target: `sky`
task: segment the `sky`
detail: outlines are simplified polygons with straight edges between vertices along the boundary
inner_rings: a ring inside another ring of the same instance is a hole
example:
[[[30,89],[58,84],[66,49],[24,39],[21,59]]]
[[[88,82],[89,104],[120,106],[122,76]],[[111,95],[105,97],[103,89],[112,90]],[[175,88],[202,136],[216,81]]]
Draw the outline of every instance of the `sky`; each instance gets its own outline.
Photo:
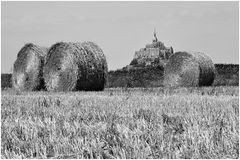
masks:
[[[31,42],[41,46],[49,47],[57,42],[74,42],[93,41],[101,47],[106,56],[109,70],[114,70],[119,69],[129,64],[133,58],[135,51],[145,47],[145,45],[152,42],[154,29],[156,29],[158,39],[168,47],[172,46],[174,51],[196,51],[203,52],[210,56],[214,63],[228,63],[239,64],[239,6],[238,2],[186,2],[167,2],[159,1],[149,2],[145,1],[137,2],[128,2],[124,1],[120,2],[53,2],[28,2],[14,2],[1,2],[1,73],[11,73],[14,61],[16,60],[18,51],[27,43]]]

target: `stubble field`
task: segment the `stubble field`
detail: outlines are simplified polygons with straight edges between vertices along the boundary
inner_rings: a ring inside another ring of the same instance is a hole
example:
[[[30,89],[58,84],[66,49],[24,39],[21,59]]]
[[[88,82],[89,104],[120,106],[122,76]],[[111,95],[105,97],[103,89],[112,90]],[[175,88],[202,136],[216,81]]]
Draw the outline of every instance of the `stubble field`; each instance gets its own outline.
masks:
[[[6,91],[2,91],[1,102],[1,158],[116,158],[123,158],[127,159],[132,158],[239,158],[239,91],[238,87],[207,87],[205,88],[178,88],[174,89],[152,88],[137,88],[131,89],[125,88],[107,89],[102,92],[75,92],[63,93],[35,92],[16,93],[10,90]]]

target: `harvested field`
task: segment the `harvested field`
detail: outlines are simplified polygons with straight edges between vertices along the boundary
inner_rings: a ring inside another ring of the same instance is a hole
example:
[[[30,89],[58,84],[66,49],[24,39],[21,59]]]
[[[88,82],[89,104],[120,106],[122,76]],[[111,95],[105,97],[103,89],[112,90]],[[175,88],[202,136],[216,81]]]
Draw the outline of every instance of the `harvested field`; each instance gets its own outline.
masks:
[[[2,138],[1,149],[1,158],[60,158],[64,159],[69,158],[123,158],[127,159],[134,158],[140,159],[145,158],[161,159],[162,158],[193,158],[208,159],[239,158],[239,98],[238,87],[206,87],[204,88],[179,88],[174,90],[159,88],[149,89],[143,88],[127,89],[115,88],[107,89],[102,92],[60,92],[56,93],[46,92],[27,92],[17,93],[6,91],[2,91],[1,124],[1,134]]]

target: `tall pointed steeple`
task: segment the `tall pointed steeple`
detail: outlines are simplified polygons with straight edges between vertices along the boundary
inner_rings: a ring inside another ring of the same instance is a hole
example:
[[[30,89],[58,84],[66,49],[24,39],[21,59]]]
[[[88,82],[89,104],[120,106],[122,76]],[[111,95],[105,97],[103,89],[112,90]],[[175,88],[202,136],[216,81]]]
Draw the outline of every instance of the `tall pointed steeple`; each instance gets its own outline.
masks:
[[[155,40],[154,38],[153,42],[157,42],[158,40],[156,34],[156,29],[154,27],[154,36]]]

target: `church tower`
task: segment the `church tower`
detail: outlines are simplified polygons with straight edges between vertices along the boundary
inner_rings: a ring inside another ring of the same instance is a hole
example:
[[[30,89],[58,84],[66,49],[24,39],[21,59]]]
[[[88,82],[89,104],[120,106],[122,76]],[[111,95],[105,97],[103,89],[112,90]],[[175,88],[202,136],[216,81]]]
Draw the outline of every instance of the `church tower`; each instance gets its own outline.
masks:
[[[154,38],[156,39],[153,39],[153,42],[157,42],[158,40],[156,34],[156,29],[154,27]]]

